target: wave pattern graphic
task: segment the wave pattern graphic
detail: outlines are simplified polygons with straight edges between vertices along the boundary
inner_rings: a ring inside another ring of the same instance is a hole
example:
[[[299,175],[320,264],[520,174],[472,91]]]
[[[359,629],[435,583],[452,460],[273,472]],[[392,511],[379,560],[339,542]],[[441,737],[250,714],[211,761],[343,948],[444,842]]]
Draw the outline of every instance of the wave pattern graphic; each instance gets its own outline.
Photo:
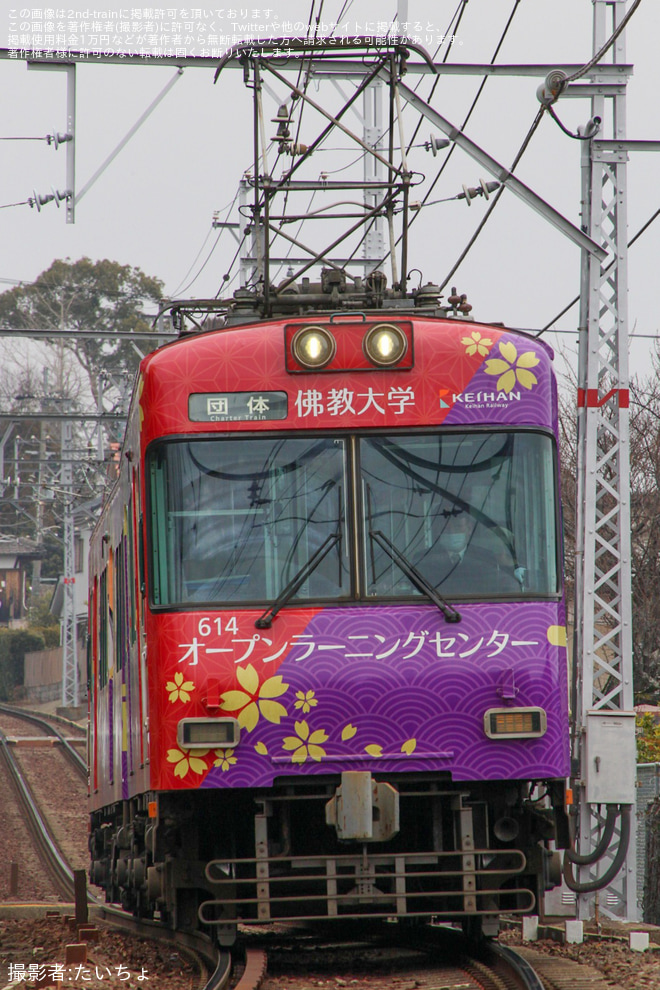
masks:
[[[277,671],[289,689],[280,699],[288,714],[276,725],[262,718],[250,733],[244,730],[231,767],[212,767],[201,783],[202,787],[266,786],[282,775],[336,774],[345,769],[369,769],[375,772],[449,771],[454,780],[494,780],[562,777],[568,773],[566,649],[550,644],[549,629],[564,623],[559,603],[504,604],[464,606],[460,626],[449,626],[435,609],[426,606],[330,609],[317,612],[305,629],[306,640],[326,650],[292,650]],[[547,716],[547,731],[542,738],[492,740],[484,732],[484,714],[489,708],[542,707]],[[348,658],[358,642],[362,656]]]

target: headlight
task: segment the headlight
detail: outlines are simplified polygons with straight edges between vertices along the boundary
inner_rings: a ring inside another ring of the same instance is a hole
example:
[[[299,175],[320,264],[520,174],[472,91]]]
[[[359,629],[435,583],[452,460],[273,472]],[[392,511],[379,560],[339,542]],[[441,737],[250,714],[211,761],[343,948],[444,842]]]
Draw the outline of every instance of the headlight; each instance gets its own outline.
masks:
[[[302,366],[313,369],[321,368],[328,364],[334,356],[336,351],[336,343],[334,337],[326,329],[316,326],[303,328],[294,335],[291,345],[292,352],[295,359]]]
[[[363,345],[365,353],[371,362],[379,366],[390,366],[396,364],[405,356],[408,345],[406,337],[402,330],[394,325],[382,324],[374,327],[366,334]]]

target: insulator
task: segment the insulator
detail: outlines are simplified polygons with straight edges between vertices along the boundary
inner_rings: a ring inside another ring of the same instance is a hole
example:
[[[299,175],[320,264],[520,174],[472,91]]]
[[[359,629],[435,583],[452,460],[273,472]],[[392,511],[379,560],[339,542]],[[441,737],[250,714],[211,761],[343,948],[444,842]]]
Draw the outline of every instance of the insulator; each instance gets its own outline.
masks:
[[[438,151],[448,147],[451,143],[449,139],[435,137],[431,134],[429,141],[424,144],[425,149],[432,152],[433,156],[436,157]]]

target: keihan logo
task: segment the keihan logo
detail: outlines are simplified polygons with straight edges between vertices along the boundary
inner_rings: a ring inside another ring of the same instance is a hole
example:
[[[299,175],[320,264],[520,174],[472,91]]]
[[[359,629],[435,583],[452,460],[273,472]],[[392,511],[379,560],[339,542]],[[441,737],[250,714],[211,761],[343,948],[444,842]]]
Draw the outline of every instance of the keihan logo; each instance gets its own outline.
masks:
[[[446,389],[439,389],[438,396],[439,394],[439,403],[440,409],[450,409],[451,405],[449,402],[445,401],[445,397],[451,396],[450,390]]]

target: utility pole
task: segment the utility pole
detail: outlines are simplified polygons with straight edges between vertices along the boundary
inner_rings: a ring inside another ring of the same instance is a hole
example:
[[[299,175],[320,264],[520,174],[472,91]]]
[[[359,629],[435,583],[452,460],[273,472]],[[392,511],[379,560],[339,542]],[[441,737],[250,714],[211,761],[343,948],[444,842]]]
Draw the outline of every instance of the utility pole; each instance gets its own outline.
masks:
[[[0,439],[0,495],[4,494],[5,487],[8,482],[5,478],[4,469],[5,471],[5,449],[14,429],[14,423],[10,421],[5,426]]]
[[[37,546],[41,546],[43,542],[44,528],[44,467],[46,463],[46,429],[47,425],[45,420],[42,416],[39,420],[38,460],[38,470],[36,494],[35,539]],[[31,595],[33,601],[41,594],[41,579],[42,561],[39,557],[33,562]],[[43,368],[43,396],[49,395],[49,373],[48,368]]]
[[[578,410],[578,460],[574,717],[575,721],[574,764],[578,803],[577,851],[585,857],[596,847],[604,829],[604,809],[618,808],[618,818],[608,850],[599,862],[584,863],[577,868],[577,917],[590,918],[597,914],[636,921],[638,914],[636,885],[635,798],[636,758],[632,644],[631,527],[629,464],[629,385],[628,362],[626,169],[629,150],[658,150],[658,143],[626,140],[625,84],[608,95],[595,90],[591,100],[591,120],[602,127],[596,139],[583,142],[582,169],[583,230],[609,250],[610,258],[605,269],[595,257],[583,254],[581,285]],[[594,56],[617,30],[626,13],[626,0],[594,0],[593,22]],[[622,866],[604,889],[594,891],[595,882],[613,872],[618,849],[625,850],[628,826],[630,834]],[[613,65],[625,65],[624,32],[620,33],[606,57]],[[594,85],[602,84],[607,74],[596,67],[588,72]]]
[[[375,150],[379,150],[383,132],[382,110],[383,100],[383,82],[377,79],[363,94],[363,141]],[[375,215],[372,222],[367,226],[363,247],[364,277],[377,268],[379,260],[385,256],[383,229],[383,217]],[[380,161],[371,155],[364,155],[364,182],[375,184],[382,180],[384,170]],[[378,202],[378,194],[376,190],[370,191],[365,186],[364,201],[367,210],[374,210]]]
[[[75,548],[73,470],[73,425],[71,419],[61,421],[61,472],[60,479],[64,508],[64,583],[62,683],[62,707],[77,707],[79,703],[79,676],[77,654],[77,630],[75,592]],[[70,400],[64,400],[64,411],[70,411]]]

